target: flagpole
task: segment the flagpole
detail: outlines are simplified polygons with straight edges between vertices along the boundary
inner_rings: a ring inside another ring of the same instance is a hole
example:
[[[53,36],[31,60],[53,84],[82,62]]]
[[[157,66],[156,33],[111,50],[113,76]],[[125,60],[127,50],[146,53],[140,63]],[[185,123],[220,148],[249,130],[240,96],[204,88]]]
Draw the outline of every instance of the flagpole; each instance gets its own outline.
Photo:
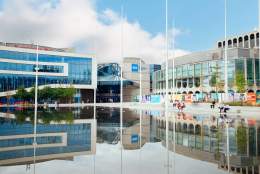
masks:
[[[139,89],[140,87],[139,92],[139,105],[140,109],[139,107],[140,122],[140,133],[141,135],[142,127],[142,117],[141,119],[142,115],[142,111],[141,107],[142,101],[142,61],[140,57],[139,64],[139,85],[140,85]],[[141,144],[142,138],[140,135],[140,150],[141,148]]]
[[[172,77],[173,81],[172,88],[172,99],[174,104],[175,100],[174,102],[175,98],[175,75],[174,71],[175,63],[175,21],[173,21],[173,31],[172,36],[173,34],[172,43],[172,52],[173,50],[172,59]],[[175,163],[176,141],[175,143],[176,139],[176,129],[175,131],[176,120],[175,115],[173,110],[172,115],[173,113],[173,150],[174,154],[173,159],[173,170],[175,174]]]
[[[170,168],[169,161],[169,125],[168,110],[169,90],[169,84],[168,79],[169,81],[168,72],[168,0],[166,0],[165,3],[165,9],[166,7],[165,14],[165,30],[166,44],[166,48],[165,65],[165,74],[166,88],[165,93],[166,91],[165,98],[165,109],[166,127],[166,143],[167,155],[166,153],[167,159],[167,173],[169,174],[169,166]]]
[[[34,113],[34,139],[33,143],[34,151],[34,174],[36,170],[35,164],[36,162],[36,152],[37,140],[36,141],[37,134],[36,136],[37,130],[37,117],[38,101],[38,73],[39,68],[38,65],[38,58],[39,50],[38,52],[39,47],[38,49],[38,43],[36,49],[36,59],[35,76],[35,96]]]
[[[227,33],[227,0],[223,0],[225,1],[225,8],[224,6],[225,10],[225,40],[224,55],[224,73],[225,83],[224,87],[225,95],[225,101],[229,100],[228,99],[228,64],[227,66],[228,62],[228,57],[227,52],[228,48]]]
[[[121,155],[120,153],[121,160],[120,158],[121,163],[120,167],[121,171],[120,169],[121,174],[123,173],[123,156],[122,158],[123,152],[122,152],[123,150],[123,141],[122,143],[123,139],[123,107],[122,109],[123,105],[123,55],[124,57],[123,53],[124,49],[123,51],[123,25],[124,21],[123,12],[124,14],[123,4],[121,7],[121,59],[122,63],[121,61],[120,74],[120,140],[121,146],[120,151]]]
[[[259,38],[258,49],[259,53],[258,51],[259,56],[258,54],[259,58],[259,62],[257,63],[259,63],[258,70],[258,74],[259,72],[258,77],[258,84],[256,85],[260,85],[260,0],[258,0],[258,28]]]

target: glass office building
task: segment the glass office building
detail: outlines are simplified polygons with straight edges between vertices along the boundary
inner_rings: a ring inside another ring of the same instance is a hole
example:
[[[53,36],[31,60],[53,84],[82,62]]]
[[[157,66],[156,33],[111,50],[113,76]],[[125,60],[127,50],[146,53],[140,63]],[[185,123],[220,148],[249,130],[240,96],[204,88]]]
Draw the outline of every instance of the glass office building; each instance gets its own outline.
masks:
[[[181,94],[195,94],[203,93],[208,94],[216,92],[224,92],[224,49],[225,41],[217,43],[217,48],[209,51],[198,52],[175,58],[175,66],[173,72],[172,64],[172,60],[169,60],[169,89],[172,89],[174,83],[175,87],[176,93]],[[235,76],[239,73],[243,75],[246,85],[246,91],[259,93],[260,91],[259,47],[258,39],[260,34],[256,31],[244,35],[228,39],[228,47],[227,51],[228,63],[228,88],[231,93],[237,91],[237,87],[235,81]],[[155,72],[153,77],[155,84],[153,87],[153,93],[163,95],[165,94],[165,64],[161,70]],[[252,35],[254,35],[251,40],[240,40],[239,44],[237,43],[239,39],[237,38],[245,38]],[[174,74],[174,80],[172,79]]]
[[[150,93],[150,71],[149,66],[144,61],[139,58],[131,57],[125,57],[122,64],[120,65],[117,63],[106,63],[98,64],[98,75],[97,84],[98,82],[97,89],[97,102],[120,102],[120,94],[121,76],[120,72],[122,66],[123,86],[123,101],[126,102],[138,101],[139,97],[140,85],[140,61],[142,65],[141,79],[142,81],[142,95],[145,96]]]
[[[72,86],[77,89],[77,97],[78,101],[85,100],[92,100],[91,97],[93,94],[93,90],[96,86],[96,61],[90,56],[83,55],[74,53],[57,50],[46,51],[45,47],[40,46],[39,49],[38,59],[39,61],[39,75],[38,82],[39,86],[43,86],[47,85],[51,87],[67,87]],[[35,73],[36,61],[37,53],[35,45],[27,45],[26,49],[24,48],[7,46],[3,45],[5,46],[0,46],[0,98],[9,95],[13,95],[19,87],[30,88],[35,85]]]

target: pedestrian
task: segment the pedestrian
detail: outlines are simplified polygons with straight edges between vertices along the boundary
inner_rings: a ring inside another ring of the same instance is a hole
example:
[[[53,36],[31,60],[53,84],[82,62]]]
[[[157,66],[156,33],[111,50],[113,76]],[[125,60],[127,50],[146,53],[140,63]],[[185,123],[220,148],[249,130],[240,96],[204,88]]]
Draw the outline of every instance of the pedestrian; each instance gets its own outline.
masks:
[[[222,102],[219,107],[218,107],[220,111],[219,111],[221,114],[224,109],[225,106]]]
[[[224,113],[226,113],[229,109],[230,111],[230,109],[229,105],[225,105],[223,109]]]
[[[210,107],[212,108],[210,109],[214,109],[215,107],[216,102],[217,101],[213,100]]]
[[[178,111],[180,112],[181,110],[181,104],[178,100],[176,107],[177,106]]]
[[[173,108],[177,107],[176,106],[176,101],[177,100],[173,101]]]
[[[183,101],[180,105],[180,110],[182,113],[185,107],[186,107],[184,102]]]

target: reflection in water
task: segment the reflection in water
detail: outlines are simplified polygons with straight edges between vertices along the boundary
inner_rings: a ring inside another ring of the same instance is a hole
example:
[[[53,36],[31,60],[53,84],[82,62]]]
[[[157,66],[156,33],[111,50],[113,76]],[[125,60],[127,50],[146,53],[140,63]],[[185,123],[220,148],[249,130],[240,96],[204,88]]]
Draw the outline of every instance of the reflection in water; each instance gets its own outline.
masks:
[[[258,146],[260,142],[258,136],[259,130],[259,123],[253,120],[235,119],[229,124],[228,134],[229,148],[227,148],[227,139],[226,122],[222,119],[213,117],[202,117],[180,114],[176,116],[177,120],[175,125],[176,133],[175,142],[176,140],[176,152],[189,157],[213,163],[217,163],[219,168],[228,170],[228,162],[230,163],[230,169],[232,172],[243,173],[259,173]],[[164,117],[159,117],[156,122],[157,124],[157,135],[162,141],[165,146],[165,136],[166,122]],[[174,126],[172,121],[173,117],[169,120],[169,129],[170,133],[169,137],[172,145],[174,144],[173,132]],[[227,154],[227,149],[229,149],[230,156],[230,160],[228,161]]]
[[[169,151],[166,157],[166,118],[157,112],[131,110],[127,109],[122,110],[123,115],[120,117],[120,108],[97,108],[96,117],[92,117],[95,112],[92,107],[86,108],[70,108],[38,110],[37,131],[37,136],[36,163],[47,164],[51,162],[50,160],[73,160],[74,165],[82,163],[75,159],[79,158],[85,161],[91,156],[94,169],[92,173],[130,173],[167,173],[168,170],[177,171],[173,173],[182,173],[187,168],[194,166],[198,168],[200,164],[205,168],[205,172],[218,173],[227,171],[227,149],[229,149],[230,157],[230,171],[240,173],[259,173],[259,155],[258,146],[260,143],[259,132],[260,130],[259,121],[246,119],[239,117],[230,121],[228,132],[229,148],[227,148],[227,131],[224,120],[211,116],[205,116],[182,114],[172,115],[168,117],[169,139],[168,145]],[[2,108],[0,115],[0,166],[7,166],[27,165],[27,170],[33,162],[33,109],[10,109]],[[185,157],[185,161],[191,161],[190,164],[182,168],[180,162]],[[216,165],[211,169],[209,163]],[[207,165],[199,161],[208,161]],[[43,165],[37,165],[36,168],[40,168]],[[174,150],[180,155],[173,154]],[[202,169],[199,169],[200,173],[204,173]],[[36,173],[43,172],[37,169]],[[54,164],[51,168],[57,168]],[[164,160],[169,157],[168,161]],[[195,171],[194,167],[191,171]]]
[[[71,114],[66,113],[57,120],[57,116],[62,114],[55,112],[57,115],[50,119],[52,114],[45,112],[46,114],[41,113],[37,125],[37,132],[36,139],[37,145],[35,155],[36,162],[39,162],[56,159],[67,159],[71,160],[75,155],[94,154],[95,152],[96,133],[95,122],[93,119],[71,119]],[[29,109],[27,118],[24,114],[27,112],[21,112],[17,115],[17,119],[0,118],[0,165],[8,165],[31,164],[34,160],[34,150],[33,146],[34,138],[34,127],[31,121],[31,112]]]

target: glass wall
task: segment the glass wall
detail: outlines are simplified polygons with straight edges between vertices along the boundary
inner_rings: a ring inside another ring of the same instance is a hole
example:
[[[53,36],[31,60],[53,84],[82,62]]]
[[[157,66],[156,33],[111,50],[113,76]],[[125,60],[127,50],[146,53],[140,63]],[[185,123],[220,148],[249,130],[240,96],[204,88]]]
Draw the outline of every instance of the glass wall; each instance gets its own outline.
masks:
[[[223,60],[212,61],[207,61],[200,63],[182,65],[175,68],[175,78],[179,80],[176,80],[177,88],[182,88],[202,87],[206,87],[206,88],[210,87],[210,82],[213,74],[216,74],[218,82],[224,83],[224,75],[225,69]],[[259,87],[260,85],[260,80],[259,59],[240,58],[238,59],[234,59],[228,60],[228,84],[229,88],[233,88],[235,85],[235,76],[238,71],[240,71],[247,76],[247,81],[249,86],[253,86],[255,80]],[[246,64],[246,69],[244,68]],[[255,68],[255,73],[253,72]],[[254,81],[254,77],[256,78]]]
[[[92,59],[83,57],[62,56],[42,54],[39,54],[39,62],[49,62],[64,63],[68,63],[68,76],[55,76],[39,75],[39,85],[54,84],[76,84],[91,85],[92,81]],[[20,87],[24,87],[26,88],[34,86],[35,82],[35,75],[9,74],[0,74],[0,92],[8,91],[11,90],[15,90]],[[36,61],[36,54],[30,53],[19,52],[0,50],[0,54],[1,58],[8,59],[27,61]],[[3,64],[1,61],[0,66],[0,70],[7,70],[7,65],[9,69],[16,71],[35,71],[35,65],[30,65],[9,63]],[[39,67],[41,72],[57,73],[64,72],[63,66],[54,66],[40,65]]]

